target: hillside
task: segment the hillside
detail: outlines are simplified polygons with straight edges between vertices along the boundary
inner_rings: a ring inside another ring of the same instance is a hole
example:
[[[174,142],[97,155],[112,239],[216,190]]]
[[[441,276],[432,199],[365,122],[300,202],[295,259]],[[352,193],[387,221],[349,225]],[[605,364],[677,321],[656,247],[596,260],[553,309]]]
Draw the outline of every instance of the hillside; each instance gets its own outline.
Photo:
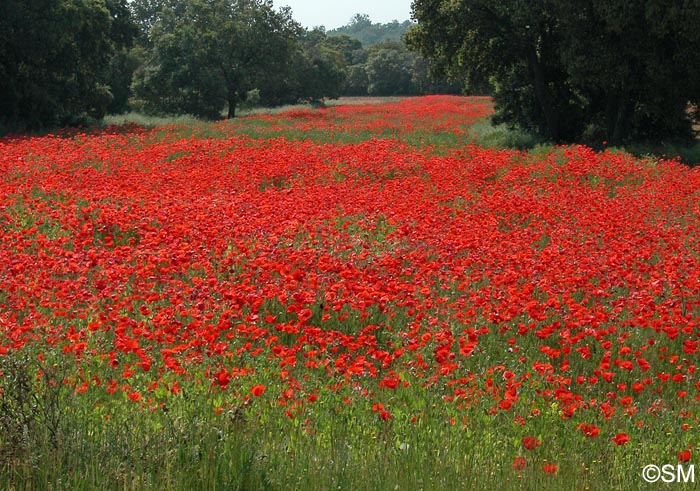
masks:
[[[328,35],[335,36],[346,35],[361,42],[363,46],[370,46],[385,41],[400,41],[407,30],[413,23],[409,20],[401,22],[395,20],[391,22],[383,24],[379,23],[373,23],[367,15],[363,14],[356,14],[347,25],[328,31]]]

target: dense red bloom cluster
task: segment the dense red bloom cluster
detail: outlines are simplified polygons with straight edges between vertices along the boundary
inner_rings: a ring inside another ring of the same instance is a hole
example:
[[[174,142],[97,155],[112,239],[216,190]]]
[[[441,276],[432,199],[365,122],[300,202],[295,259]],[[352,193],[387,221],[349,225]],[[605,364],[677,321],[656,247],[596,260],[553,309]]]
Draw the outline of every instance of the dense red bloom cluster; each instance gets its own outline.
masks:
[[[600,432],[600,428],[596,426],[591,424],[582,423],[578,425],[578,429],[582,431],[585,435],[592,438],[597,436]]]
[[[541,445],[541,441],[533,437],[525,437],[522,439],[522,443],[525,449],[530,450],[532,450],[536,448]]]
[[[496,411],[539,414],[539,407],[554,407],[558,417],[568,419],[584,408],[602,420],[666,410],[668,400],[682,400],[686,410],[697,402],[700,298],[700,172],[673,161],[658,162],[576,146],[535,153],[488,150],[467,142],[438,152],[416,144],[421,134],[445,133],[456,139],[468,134],[468,125],[492,111],[488,98],[429,97],[376,106],[355,106],[255,117],[263,138],[241,135],[242,122],[216,124],[211,137],[184,136],[180,128],[0,140],[0,356],[27,346],[54,347],[81,363],[100,361],[113,371],[112,381],[90,381],[141,399],[130,382],[137,372],[179,390],[176,379],[203,372],[216,390],[235,391],[245,379],[245,397],[269,395],[293,412],[294,403],[316,401],[321,384],[331,391],[376,377],[377,389],[393,393],[414,384],[440,388],[445,401],[463,407],[484,400]],[[292,127],[302,135],[334,135],[345,144],[273,136]],[[278,388],[255,378],[263,370],[281,380]],[[587,436],[596,437],[600,428],[588,423],[577,427]],[[630,441],[626,434],[609,435],[619,445]],[[357,386],[358,397],[372,397],[366,387]],[[390,408],[380,409],[380,418],[389,420]],[[384,136],[361,141],[363,133]]]
[[[400,103],[394,103],[340,106],[321,110],[296,110],[285,113],[283,118],[271,115],[258,115],[253,118],[262,124],[255,130],[271,135],[287,135],[291,133],[300,132],[302,136],[313,136],[319,132],[344,139],[351,135],[379,136],[400,139],[416,132],[425,135],[444,133],[463,136],[470,133],[469,128],[476,121],[493,112],[491,99],[487,97],[460,98],[445,96],[425,96],[427,97],[403,99]],[[217,130],[225,134],[237,131],[238,126],[227,122],[218,125]]]

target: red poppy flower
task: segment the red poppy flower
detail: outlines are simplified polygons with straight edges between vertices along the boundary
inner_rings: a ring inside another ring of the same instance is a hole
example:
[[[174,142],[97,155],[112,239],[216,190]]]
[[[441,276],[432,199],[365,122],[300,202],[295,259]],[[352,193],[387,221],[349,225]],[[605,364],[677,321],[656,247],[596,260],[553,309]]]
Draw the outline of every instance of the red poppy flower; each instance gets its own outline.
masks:
[[[531,450],[541,445],[541,441],[533,437],[525,437],[521,440],[523,445],[527,450]]]
[[[689,448],[678,453],[678,459],[682,462],[687,462],[690,460],[691,456],[691,451]]]
[[[592,438],[597,436],[600,432],[600,428],[594,425],[582,423],[578,425],[578,429],[579,429],[587,436]]]
[[[516,470],[521,470],[527,467],[527,461],[524,457],[520,456],[519,456],[514,459],[513,464],[513,469]]]
[[[264,385],[255,385],[251,388],[251,392],[253,396],[258,397],[262,395],[265,392],[266,388]]]
[[[229,383],[231,378],[230,373],[226,369],[222,369],[222,370],[214,374],[215,381],[222,389],[226,389]]]
[[[512,401],[509,399],[503,399],[498,404],[501,409],[506,410],[510,409],[512,406]]]
[[[389,389],[395,389],[398,387],[400,380],[396,377],[385,377],[382,381],[378,382],[381,387],[385,387]]]
[[[627,434],[623,433],[619,433],[615,435],[617,436],[611,438],[615,443],[615,444],[619,446],[627,444],[630,440],[630,438]]]

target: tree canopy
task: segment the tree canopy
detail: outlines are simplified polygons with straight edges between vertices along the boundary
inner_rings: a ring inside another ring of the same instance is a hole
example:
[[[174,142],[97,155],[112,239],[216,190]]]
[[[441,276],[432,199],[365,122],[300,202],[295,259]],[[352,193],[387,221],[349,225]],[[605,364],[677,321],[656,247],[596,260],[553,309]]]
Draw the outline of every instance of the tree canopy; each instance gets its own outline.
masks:
[[[301,28],[292,18],[289,10],[274,11],[270,0],[184,0],[165,4],[149,31],[149,42],[152,46],[146,63],[137,74],[134,88],[137,96],[141,97],[152,111],[185,113],[216,119],[227,105],[229,118],[234,116],[237,103],[248,91],[257,87],[270,77],[285,78],[289,72],[295,40]]]
[[[417,57],[407,50],[403,43],[395,42],[387,42],[377,44],[368,49],[368,59],[366,65],[368,88],[369,95],[385,96],[392,95],[408,95],[414,92],[413,82],[414,66]]]
[[[36,0],[29,2],[22,0],[3,0],[0,4],[0,125],[14,130],[33,129],[51,125],[64,125],[87,115],[102,117],[113,99],[106,82],[106,68],[115,50],[131,42],[134,33],[129,26],[129,13],[124,0]]]
[[[657,0],[539,0],[528,2],[517,0],[413,0],[413,16],[419,23],[408,30],[407,41],[410,46],[430,59],[432,72],[463,80],[469,91],[489,91],[494,95],[498,120],[533,130],[555,141],[580,139],[584,136],[596,136],[616,144],[629,139],[656,138],[690,132],[689,102],[697,102],[700,94],[700,32],[697,27],[700,16],[700,2],[679,0],[664,2]]]
[[[253,92],[257,102],[267,105],[336,98],[342,95],[409,95],[444,87],[435,85],[428,80],[423,61],[418,55],[407,50],[403,41],[383,42],[367,47],[348,35],[327,33],[324,29],[304,30],[292,19],[290,10],[274,11],[271,1],[253,0],[134,0],[134,15],[145,35],[140,42],[147,54],[145,62],[136,72],[133,88],[145,111],[159,113],[187,113],[207,118],[218,118],[226,106],[228,118],[234,116],[237,104]],[[401,27],[404,31],[410,23],[372,24],[366,16],[357,15],[352,25],[374,26],[384,33],[383,27]]]

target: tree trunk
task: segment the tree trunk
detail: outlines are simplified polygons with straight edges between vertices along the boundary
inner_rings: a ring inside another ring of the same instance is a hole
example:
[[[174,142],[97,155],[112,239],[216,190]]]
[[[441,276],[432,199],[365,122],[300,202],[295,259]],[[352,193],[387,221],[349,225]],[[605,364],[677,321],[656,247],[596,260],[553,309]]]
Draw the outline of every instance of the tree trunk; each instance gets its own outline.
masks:
[[[547,136],[556,142],[560,137],[559,121],[559,116],[553,104],[550,96],[548,92],[548,85],[542,65],[533,46],[528,49],[528,59],[533,78],[536,98],[543,112],[547,129]]]
[[[237,101],[236,89],[229,86],[228,91],[228,111],[227,118],[235,118],[235,113]]]

